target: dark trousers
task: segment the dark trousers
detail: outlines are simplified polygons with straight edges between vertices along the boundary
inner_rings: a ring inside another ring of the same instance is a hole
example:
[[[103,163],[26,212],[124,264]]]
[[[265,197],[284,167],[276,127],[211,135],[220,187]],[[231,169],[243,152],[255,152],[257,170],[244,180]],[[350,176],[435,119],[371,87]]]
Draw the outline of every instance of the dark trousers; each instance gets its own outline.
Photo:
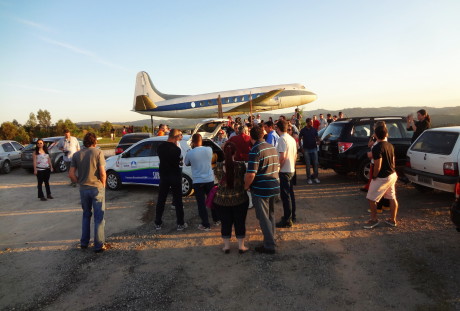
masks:
[[[38,198],[43,198],[44,196],[44,194],[42,188],[42,184],[44,183],[45,185],[47,196],[51,196],[50,186],[49,185],[50,173],[50,169],[46,169],[44,170],[37,170],[37,178]]]
[[[296,218],[296,205],[294,192],[293,187],[293,179],[294,173],[287,173],[279,172],[280,184],[280,194],[283,206],[284,215],[283,218],[284,221],[289,221]]]
[[[170,189],[171,189],[173,197],[173,203],[175,207],[176,215],[176,221],[178,225],[184,225],[184,213],[182,197],[182,176],[171,176],[166,174],[160,175],[160,180],[158,197],[156,207],[156,213],[155,224],[160,225],[162,224],[162,216],[164,212],[165,203]]]
[[[214,210],[217,210],[221,221],[221,232],[222,238],[231,238],[232,234],[232,227],[234,226],[235,230],[235,234],[236,238],[240,239],[245,238],[246,228],[245,224],[249,203],[248,201],[236,206],[222,206],[214,204],[215,207]]]
[[[201,219],[201,224],[205,227],[210,227],[208,216],[207,208],[205,204],[206,198],[210,191],[214,185],[214,181],[206,183],[194,183],[193,188],[195,192],[195,197],[197,202],[199,215]],[[215,209],[211,209],[211,212],[214,223],[219,220],[215,211]]]

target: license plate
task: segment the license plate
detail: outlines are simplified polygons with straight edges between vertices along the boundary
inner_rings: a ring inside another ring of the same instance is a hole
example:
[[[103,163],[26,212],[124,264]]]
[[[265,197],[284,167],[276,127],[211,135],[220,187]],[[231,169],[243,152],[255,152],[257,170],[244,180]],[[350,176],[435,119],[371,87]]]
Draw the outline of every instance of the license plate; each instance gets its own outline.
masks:
[[[428,177],[422,176],[419,175],[418,177],[418,181],[422,183],[431,185],[432,183],[432,178]]]
[[[327,145],[323,145],[322,148],[323,151],[327,151],[328,150],[328,146]]]

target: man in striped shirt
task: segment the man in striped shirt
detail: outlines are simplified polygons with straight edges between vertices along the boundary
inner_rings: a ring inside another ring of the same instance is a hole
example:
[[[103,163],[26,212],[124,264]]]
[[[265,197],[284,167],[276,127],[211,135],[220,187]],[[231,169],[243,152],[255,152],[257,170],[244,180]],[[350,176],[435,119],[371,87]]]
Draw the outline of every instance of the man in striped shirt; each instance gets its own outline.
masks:
[[[280,194],[279,173],[279,160],[277,150],[270,144],[264,141],[263,137],[264,133],[261,127],[255,126],[250,131],[251,140],[254,145],[249,154],[248,168],[245,177],[245,190],[251,189],[253,205],[255,208],[257,218],[264,236],[263,245],[254,248],[257,252],[271,254],[275,254],[275,242],[274,238],[275,232],[275,218],[274,211],[275,197]]]

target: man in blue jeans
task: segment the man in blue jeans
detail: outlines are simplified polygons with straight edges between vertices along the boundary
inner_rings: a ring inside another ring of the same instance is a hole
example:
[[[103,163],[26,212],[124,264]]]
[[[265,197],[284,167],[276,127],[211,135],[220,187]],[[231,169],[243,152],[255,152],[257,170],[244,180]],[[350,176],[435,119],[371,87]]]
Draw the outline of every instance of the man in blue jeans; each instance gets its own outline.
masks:
[[[201,219],[201,223],[198,227],[199,230],[210,231],[211,227],[209,222],[207,209],[205,203],[205,196],[207,196],[214,185],[214,174],[212,168],[212,158],[213,152],[210,147],[202,146],[202,136],[197,133],[192,136],[191,145],[192,149],[188,151],[185,157],[184,164],[191,167],[192,171],[193,184],[193,188],[195,192],[195,197],[197,202],[199,215]],[[212,216],[215,223],[217,223],[218,219],[215,211],[211,209]]]
[[[87,249],[90,239],[90,228],[92,215],[94,212],[94,251],[97,253],[103,252],[106,248],[105,241],[105,222],[104,218],[105,210],[105,185],[106,181],[105,160],[102,150],[96,148],[97,139],[94,133],[89,132],[85,136],[83,142],[86,148],[75,153],[72,158],[69,174],[71,181],[80,185],[80,195],[83,212],[82,223],[81,249]]]
[[[318,156],[317,145],[320,141],[319,139],[317,130],[313,126],[313,122],[311,118],[306,118],[306,125],[300,132],[299,136],[299,140],[303,139],[302,140],[302,146],[304,155],[304,159],[306,163],[307,184],[312,184],[314,180],[314,182],[318,184],[321,182],[318,178],[318,167],[319,165],[318,160]],[[311,175],[310,169],[312,164],[313,166],[313,175]]]

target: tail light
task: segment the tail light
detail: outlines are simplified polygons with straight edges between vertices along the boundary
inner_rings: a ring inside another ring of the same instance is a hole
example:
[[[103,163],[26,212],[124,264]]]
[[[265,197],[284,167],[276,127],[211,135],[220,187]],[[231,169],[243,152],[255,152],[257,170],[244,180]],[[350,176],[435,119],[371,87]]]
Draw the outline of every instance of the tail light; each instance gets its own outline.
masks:
[[[410,168],[411,168],[411,166],[410,157],[408,157],[406,158],[405,167]]]
[[[115,149],[115,154],[117,155],[123,152],[124,150],[121,148],[119,147]]]
[[[443,164],[443,169],[445,177],[446,176],[455,176],[453,177],[459,176],[459,172],[458,165],[456,162],[447,162]]]
[[[339,153],[343,153],[347,151],[348,149],[352,147],[353,143],[347,142],[338,142],[338,147]]]

